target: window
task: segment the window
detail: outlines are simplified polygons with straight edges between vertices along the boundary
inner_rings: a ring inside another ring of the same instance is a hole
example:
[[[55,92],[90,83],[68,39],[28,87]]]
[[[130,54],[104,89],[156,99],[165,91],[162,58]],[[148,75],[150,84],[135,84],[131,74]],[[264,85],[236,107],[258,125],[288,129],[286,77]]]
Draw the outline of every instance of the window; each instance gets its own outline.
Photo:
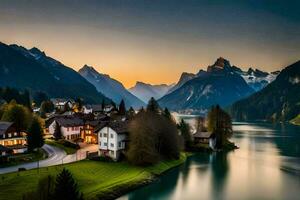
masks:
[[[69,127],[67,127],[67,131],[69,131]]]
[[[72,127],[72,131],[74,131],[74,127]]]
[[[5,134],[3,134],[3,138],[5,138]]]
[[[17,132],[16,133],[15,131],[14,136],[17,136]]]
[[[8,137],[12,137],[12,134],[10,133],[8,133]]]
[[[113,138],[113,134],[110,134],[110,137]]]
[[[100,133],[100,137],[102,137],[102,133]]]
[[[101,146],[101,142],[99,142],[100,147]]]
[[[121,148],[121,142],[118,142],[118,147]]]
[[[104,133],[104,137],[107,137],[107,135],[108,134]]]
[[[114,145],[112,142],[110,145],[113,149]]]
[[[103,146],[107,146],[107,142],[106,144],[105,141]]]

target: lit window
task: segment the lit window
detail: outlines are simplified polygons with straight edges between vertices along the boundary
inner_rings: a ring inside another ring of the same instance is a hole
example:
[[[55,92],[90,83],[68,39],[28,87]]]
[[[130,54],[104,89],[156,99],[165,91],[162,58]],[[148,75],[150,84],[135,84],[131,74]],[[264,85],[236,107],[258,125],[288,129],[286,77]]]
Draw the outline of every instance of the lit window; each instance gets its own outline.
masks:
[[[12,137],[12,134],[10,133],[9,132],[8,137]]]

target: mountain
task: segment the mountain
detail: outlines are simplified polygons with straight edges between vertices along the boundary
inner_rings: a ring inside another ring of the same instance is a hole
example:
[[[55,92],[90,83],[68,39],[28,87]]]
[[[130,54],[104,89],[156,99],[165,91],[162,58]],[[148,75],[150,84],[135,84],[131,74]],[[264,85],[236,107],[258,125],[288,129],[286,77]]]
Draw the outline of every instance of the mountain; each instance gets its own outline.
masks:
[[[131,106],[135,108],[139,108],[146,105],[145,104],[145,103],[132,94],[118,81],[112,78],[108,75],[97,72],[93,67],[85,65],[79,70],[79,74],[96,87],[97,90],[105,95],[110,98],[117,103],[119,103],[123,99],[127,108]]]
[[[82,97],[87,102],[102,102],[103,99],[108,100],[105,96],[98,92],[95,87],[78,74],[77,72],[54,59],[48,56],[43,52],[36,48],[29,49],[16,45],[10,45],[10,46],[0,42],[0,87],[13,87],[19,89],[29,89],[31,92],[42,91],[46,93],[51,97],[75,98]]]
[[[280,71],[271,72],[271,73],[260,71],[262,70],[249,68],[248,71],[243,71],[239,68],[234,66],[233,68],[235,72],[241,75],[250,87],[256,91],[258,91],[262,89],[268,85],[270,83],[275,80]]]
[[[196,77],[198,75],[196,75],[192,73],[183,72],[181,75],[179,80],[175,86],[171,87],[167,93],[168,94],[174,91],[179,88],[188,81]]]
[[[169,85],[163,84],[157,85],[153,85],[141,82],[137,82],[135,86],[129,89],[130,92],[134,95],[141,99],[143,102],[148,103],[148,102],[152,96],[153,97],[156,99],[158,99],[165,95],[169,90],[171,88],[175,85]]]
[[[282,70],[275,80],[263,89],[247,98],[246,98],[235,103],[230,107],[230,112],[233,117],[238,120],[264,120],[268,119],[279,120],[289,120],[297,116],[300,112],[300,60]]]
[[[245,81],[239,74],[235,73],[234,68],[230,65],[229,61],[223,58],[218,58],[216,62],[212,65],[207,67],[207,71],[200,70],[196,77],[189,80],[180,87],[174,91],[166,95],[159,100],[159,104],[163,107],[167,107],[172,110],[186,110],[188,109],[200,111],[205,111],[213,105],[218,104],[221,106],[227,106],[236,101],[243,98],[248,96],[254,92],[254,91]]]

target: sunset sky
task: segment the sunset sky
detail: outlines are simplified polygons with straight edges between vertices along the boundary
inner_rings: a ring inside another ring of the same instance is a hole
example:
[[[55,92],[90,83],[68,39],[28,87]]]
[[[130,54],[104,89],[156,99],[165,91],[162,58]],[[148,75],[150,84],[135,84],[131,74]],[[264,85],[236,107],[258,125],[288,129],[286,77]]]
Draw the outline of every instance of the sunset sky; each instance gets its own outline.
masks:
[[[74,0],[66,1],[26,1],[0,0],[0,41],[9,44],[15,43],[30,48],[35,46],[46,52],[50,56],[77,70],[85,64],[93,66],[101,73],[105,73],[120,81],[127,87],[133,86],[137,80],[154,84],[176,82],[183,71],[196,73],[200,68],[204,69],[221,56],[230,60],[232,64],[245,68],[255,67],[268,71],[277,70],[300,59],[300,5],[299,1],[268,1],[254,0],[246,2],[242,1],[199,0],[191,1],[141,1],[127,0],[83,1]]]

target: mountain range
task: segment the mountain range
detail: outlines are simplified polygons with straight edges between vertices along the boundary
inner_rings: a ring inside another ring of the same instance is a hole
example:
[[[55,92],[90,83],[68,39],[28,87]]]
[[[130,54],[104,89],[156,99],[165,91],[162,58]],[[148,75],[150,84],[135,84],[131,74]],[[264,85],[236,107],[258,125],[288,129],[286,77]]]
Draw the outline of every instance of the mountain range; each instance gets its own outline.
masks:
[[[237,120],[277,120],[284,121],[289,120],[297,116],[300,112],[300,61],[299,61],[283,69],[274,81],[258,92],[254,94],[249,97],[236,102],[230,108],[230,112],[233,117]]]
[[[3,43],[0,43],[0,87],[13,87],[19,89],[27,89],[31,92],[42,91],[48,94],[49,97],[56,97],[73,98],[82,97],[87,102],[95,103],[110,100],[96,90],[96,88],[77,73],[77,72],[58,61],[48,56],[43,52],[36,48],[29,49],[16,45],[7,45]]]
[[[180,79],[178,86],[182,80],[186,80],[183,84],[163,97],[159,100],[159,104],[163,107],[167,107],[172,110],[196,110],[204,112],[213,105],[218,104],[221,106],[227,106],[236,101],[250,95],[255,92],[246,82],[241,75],[235,72],[236,69],[230,65],[229,61],[223,58],[218,58],[214,64],[210,66],[208,66],[206,71],[200,70],[196,75],[190,74],[187,75],[183,74]],[[188,77],[186,78],[182,78],[183,77]]]
[[[114,102],[119,103],[123,99],[127,108],[131,106],[134,108],[141,108],[141,107],[146,105],[146,104],[128,91],[123,85],[123,84],[116,80],[112,78],[108,75],[97,72],[94,68],[90,66],[84,65],[78,72],[79,74],[96,87],[97,90],[113,100]]]
[[[140,99],[145,103],[149,103],[148,102],[152,96],[153,97],[156,99],[158,99],[162,97],[169,92],[170,89],[173,88],[174,84],[168,85],[167,84],[153,85],[141,82],[136,82],[136,85],[128,90],[134,95]]]

